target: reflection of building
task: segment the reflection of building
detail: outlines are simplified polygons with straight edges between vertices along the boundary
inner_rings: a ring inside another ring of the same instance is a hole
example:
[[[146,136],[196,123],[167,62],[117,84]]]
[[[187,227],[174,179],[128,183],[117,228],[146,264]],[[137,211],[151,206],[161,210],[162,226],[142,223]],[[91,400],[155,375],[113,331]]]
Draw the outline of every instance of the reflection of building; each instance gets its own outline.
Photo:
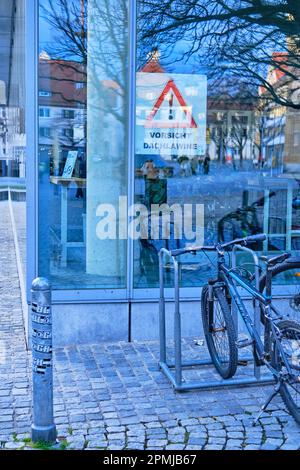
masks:
[[[87,87],[86,83],[87,77],[86,67],[78,62],[51,60],[44,51],[40,55],[39,68],[40,72],[39,109],[39,138],[40,152],[45,152],[51,155],[52,170],[62,173],[68,150],[76,150],[85,157],[87,125],[86,127],[86,119]],[[108,154],[112,156],[117,154],[116,149],[120,143],[120,134],[116,129],[116,118],[113,112],[120,107],[120,99],[116,82],[109,80],[102,80],[101,85],[107,98],[111,111],[110,113],[103,109],[103,104],[99,102],[99,107],[102,114],[102,130],[101,147],[98,154]],[[115,129],[115,135],[111,134],[111,129]]]
[[[300,110],[289,109],[287,114],[287,118],[285,136],[285,154],[284,163],[286,171],[296,172],[300,174]]]
[[[84,68],[79,62],[63,61],[56,61],[50,60],[44,53],[40,55],[40,79],[39,102],[39,134],[40,152],[49,152],[52,156],[52,170],[56,172],[61,172],[63,163],[69,150],[77,150],[82,152],[86,144],[85,137],[86,73]]]
[[[221,163],[228,162],[234,163],[235,160],[248,160],[253,158],[253,140],[254,118],[254,105],[251,103],[243,103],[242,101],[231,99],[221,100],[223,99],[216,100],[209,97],[208,102],[208,133],[207,138],[208,150],[211,159],[219,160]]]
[[[261,131],[261,144],[262,156],[269,166],[280,171],[288,171],[300,173],[300,110],[283,106],[271,98],[265,88],[260,87],[260,95],[264,104],[261,111],[260,121]],[[299,100],[299,87],[298,83],[287,76],[284,70],[284,64],[281,69],[274,67],[270,67],[268,72],[267,81],[283,96],[287,97],[292,100]],[[274,61],[283,62],[287,59],[287,53],[274,53],[273,56]]]

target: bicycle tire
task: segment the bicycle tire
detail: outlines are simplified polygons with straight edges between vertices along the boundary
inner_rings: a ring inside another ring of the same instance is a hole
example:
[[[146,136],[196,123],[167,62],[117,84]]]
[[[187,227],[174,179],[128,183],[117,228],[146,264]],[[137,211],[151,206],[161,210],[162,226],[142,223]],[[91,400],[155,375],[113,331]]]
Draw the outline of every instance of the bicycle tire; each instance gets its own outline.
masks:
[[[218,238],[219,242],[223,243],[236,238],[241,238],[243,235],[242,231],[236,217],[227,216],[225,217],[219,221],[218,226]],[[229,228],[226,224],[230,224],[230,230]]]
[[[283,401],[285,403],[286,407],[297,423],[300,424],[300,381],[293,385],[288,385],[287,382],[281,382],[279,390]],[[275,325],[279,328],[283,339],[286,337],[292,341],[297,341],[300,345],[300,324],[292,320],[282,320]],[[280,358],[279,350],[276,346],[276,343],[274,343],[274,347],[272,360],[274,368],[279,372],[282,368],[282,361]],[[300,363],[298,355],[296,361],[294,359],[294,366],[292,361],[291,363],[292,368],[300,377]],[[295,391],[292,395],[291,390]],[[291,346],[293,349],[293,344]]]
[[[300,269],[300,258],[290,258],[290,259],[282,263],[275,265],[272,269],[272,278],[273,278],[277,275],[281,274],[281,273],[296,269]],[[259,284],[259,289],[262,294],[266,286],[266,273],[265,273],[260,277]],[[264,326],[265,323],[265,317],[263,313],[263,309],[261,306],[261,321]],[[299,284],[299,293],[300,291],[300,282]]]
[[[218,331],[218,333],[225,333],[227,339],[223,338],[227,343],[227,352],[225,356],[221,356],[219,350],[216,337],[216,332],[211,331],[209,323],[209,311],[208,288],[208,284],[202,288],[201,304],[202,320],[204,333],[209,353],[212,361],[216,369],[223,379],[229,379],[236,373],[238,362],[238,352],[236,343],[237,339],[236,331],[231,313],[230,308],[225,295],[221,288],[213,288],[214,295],[213,306],[215,315],[215,307],[218,303],[220,307],[218,314],[218,320],[222,325],[222,331]]]

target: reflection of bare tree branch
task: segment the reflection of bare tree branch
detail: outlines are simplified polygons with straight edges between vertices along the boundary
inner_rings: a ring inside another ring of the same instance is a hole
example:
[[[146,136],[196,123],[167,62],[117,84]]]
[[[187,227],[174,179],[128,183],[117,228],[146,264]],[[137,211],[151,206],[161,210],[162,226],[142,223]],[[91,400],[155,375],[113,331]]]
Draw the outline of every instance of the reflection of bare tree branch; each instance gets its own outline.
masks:
[[[123,106],[119,109],[108,106],[104,103],[94,103],[93,106],[102,106],[103,111],[107,114],[112,114],[119,122],[124,123],[124,104],[127,94],[127,65],[128,39],[127,35],[128,13],[127,0],[117,0],[113,2],[103,0],[94,3],[93,17],[99,19],[101,26],[97,31],[98,38],[97,43],[97,51],[89,50],[90,59],[89,64],[91,72],[89,78],[96,90],[103,87],[99,74],[116,84],[108,91],[122,98]],[[58,61],[61,67],[73,68],[74,73],[81,73],[86,81],[88,48],[87,39],[87,0],[72,0],[48,0],[48,6],[42,5],[42,13],[45,19],[53,29],[54,41],[46,47],[46,51],[52,59]],[[54,76],[48,78],[55,80]],[[106,47],[109,42],[110,48]],[[64,79],[70,82],[72,80]]]
[[[242,122],[243,116],[234,116],[234,121],[229,132],[230,140],[237,146],[239,155],[240,165],[242,168],[244,157],[244,149],[248,141],[252,140],[252,132],[251,123],[247,122],[247,124]]]
[[[70,60],[71,55],[73,60],[77,59],[81,64],[87,65],[87,53],[86,34],[82,34],[83,27],[86,23],[86,8],[82,12],[80,2],[76,1],[62,0],[48,0],[48,7],[41,5],[42,14],[45,19],[57,34],[55,39],[56,45],[51,44],[50,48],[53,58],[63,60]],[[84,14],[84,18],[82,20],[82,14]]]
[[[163,59],[171,64],[179,60],[190,60],[191,65],[207,73],[210,79],[228,80],[237,77],[248,86],[249,93],[257,97],[258,87],[265,87],[264,99],[274,101],[281,105],[300,109],[300,100],[295,100],[295,95],[291,91],[295,92],[295,87],[299,88],[300,70],[300,12],[299,3],[294,0],[192,0],[139,0],[139,34],[142,56],[155,45],[159,44]],[[269,79],[268,72],[273,69],[281,71],[284,75],[282,88]]]

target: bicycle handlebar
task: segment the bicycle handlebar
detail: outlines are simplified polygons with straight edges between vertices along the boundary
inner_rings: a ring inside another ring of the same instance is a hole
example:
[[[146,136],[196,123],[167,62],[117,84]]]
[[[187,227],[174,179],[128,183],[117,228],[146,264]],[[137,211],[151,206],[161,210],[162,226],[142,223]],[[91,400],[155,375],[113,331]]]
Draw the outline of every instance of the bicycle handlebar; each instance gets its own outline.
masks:
[[[219,244],[211,246],[191,246],[186,248],[174,250],[170,251],[170,255],[176,257],[185,254],[190,253],[195,254],[199,251],[213,251],[225,249],[230,247],[234,245],[245,245],[263,241],[267,239],[265,234],[256,234],[258,235],[253,235],[243,238],[236,239],[229,242],[223,244]]]
[[[275,196],[276,194],[275,190],[274,192],[273,190],[267,197],[265,196],[262,197],[256,201],[252,204],[252,208],[253,206],[256,207],[254,206],[260,207],[264,206],[264,205],[266,198],[271,198]]]

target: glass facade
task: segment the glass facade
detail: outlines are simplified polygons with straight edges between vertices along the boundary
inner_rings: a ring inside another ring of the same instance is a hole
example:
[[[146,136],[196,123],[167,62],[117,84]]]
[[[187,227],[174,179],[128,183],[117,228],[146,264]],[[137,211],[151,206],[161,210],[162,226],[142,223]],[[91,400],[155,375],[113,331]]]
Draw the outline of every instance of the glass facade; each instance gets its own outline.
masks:
[[[25,46],[25,0],[19,0],[15,2],[8,0],[0,4],[0,23],[1,27],[0,38],[0,147],[0,177],[25,178],[25,149],[26,145],[25,126]]]
[[[105,219],[108,211],[118,226],[120,214],[117,209],[120,197],[127,194],[127,95],[128,19],[127,2],[122,0],[105,1],[97,0],[67,2],[42,0],[40,4],[39,81],[39,217],[44,221],[40,225],[39,242],[39,270],[42,275],[50,276],[55,287],[59,289],[98,288],[126,288],[126,239],[108,234]]]
[[[300,248],[300,96],[299,89],[300,65],[299,42],[292,13],[271,20],[261,7],[253,1],[253,11],[241,16],[238,11],[250,2],[178,1],[77,0],[72,2],[40,0],[39,5],[39,194],[39,274],[50,277],[56,289],[145,289],[158,287],[158,252],[161,247],[179,247],[193,242],[211,244],[262,232],[268,235],[266,242],[253,248],[266,253],[287,250],[297,253]],[[204,253],[181,261],[181,287],[200,287],[215,270]],[[135,55],[136,71],[128,66]],[[134,196],[130,193],[134,180]]]
[[[139,0],[137,4],[137,84],[135,176],[135,199],[148,205],[154,202],[167,205],[160,210],[160,219],[174,206],[180,206],[183,218],[186,204],[202,204],[204,210],[203,229],[203,242],[207,245],[257,233],[264,232],[269,237],[265,243],[254,248],[268,252],[280,250],[298,251],[300,247],[299,179],[300,173],[300,151],[298,135],[300,130],[300,93],[299,89],[300,63],[299,37],[295,33],[295,17],[284,15],[284,26],[278,19],[270,22],[261,4],[252,2],[188,1],[165,2]],[[168,238],[142,240],[136,244],[134,267],[134,283],[137,288],[158,287],[158,252],[161,247],[182,246],[188,242],[184,233],[177,239],[171,230]],[[181,259],[181,283],[183,287],[201,286],[214,273],[214,268],[205,254]],[[246,8],[250,2],[253,11],[240,15],[240,9]],[[181,228],[183,220],[172,222]],[[195,213],[192,226],[197,226]],[[256,14],[257,22],[251,19]]]

